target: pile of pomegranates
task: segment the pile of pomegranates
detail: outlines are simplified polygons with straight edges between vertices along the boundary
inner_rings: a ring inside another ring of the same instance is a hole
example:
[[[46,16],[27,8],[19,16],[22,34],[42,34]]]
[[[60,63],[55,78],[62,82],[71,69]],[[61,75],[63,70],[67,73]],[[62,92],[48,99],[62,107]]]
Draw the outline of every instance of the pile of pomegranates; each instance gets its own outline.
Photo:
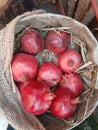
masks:
[[[82,63],[82,59],[81,54],[70,46],[71,37],[70,33],[63,31],[48,31],[48,34],[44,37],[38,30],[31,28],[29,29],[24,31],[24,34],[20,37],[20,41],[21,51],[14,55],[11,63],[13,78],[19,89],[21,97],[22,104],[25,110],[30,113],[35,115],[39,115],[44,113],[48,111],[49,110],[55,116],[59,118],[68,118],[72,116],[75,112],[77,108],[77,103],[79,103],[79,97],[83,91],[83,82],[82,78],[76,71],[80,66]],[[56,55],[57,59],[58,62],[56,63],[53,61],[48,61],[41,64],[39,64],[39,61],[36,56],[38,54],[45,50],[46,49],[50,51]]]

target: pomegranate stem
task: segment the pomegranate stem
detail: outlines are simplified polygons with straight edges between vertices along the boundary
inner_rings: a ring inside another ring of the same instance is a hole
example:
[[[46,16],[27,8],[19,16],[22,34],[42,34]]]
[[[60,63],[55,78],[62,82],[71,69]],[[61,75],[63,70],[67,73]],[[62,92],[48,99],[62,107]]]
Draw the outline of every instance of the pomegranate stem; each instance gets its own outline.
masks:
[[[80,101],[79,99],[81,98],[78,97],[71,100],[71,102],[72,106],[73,105],[81,102]]]
[[[47,93],[45,96],[46,101],[48,99],[50,99],[51,100],[55,98],[57,96],[53,93]]]

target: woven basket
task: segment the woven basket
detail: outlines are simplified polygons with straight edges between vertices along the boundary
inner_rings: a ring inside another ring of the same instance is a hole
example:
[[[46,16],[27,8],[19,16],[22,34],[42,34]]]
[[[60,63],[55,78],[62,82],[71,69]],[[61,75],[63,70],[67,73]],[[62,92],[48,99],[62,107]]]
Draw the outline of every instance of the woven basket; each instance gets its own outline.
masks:
[[[87,52],[86,59],[87,61],[91,61],[97,64],[98,64],[98,49],[97,44],[98,44],[96,40],[87,27],[84,25],[71,18],[64,16],[56,14],[46,13],[45,11],[41,10],[36,10],[38,11],[27,12],[24,14],[17,17],[7,25],[4,29],[0,31],[0,90],[1,88],[0,95],[0,114],[6,119],[7,119],[10,124],[17,130],[66,130],[71,129],[75,127],[85,120],[93,112],[97,105],[98,94],[97,89],[95,89],[94,94],[95,95],[91,97],[87,97],[89,98],[88,107],[84,117],[83,115],[86,108],[86,103],[84,102],[79,105],[78,112],[75,113],[75,116],[68,120],[53,118],[46,114],[44,114],[40,116],[32,116],[24,110],[21,104],[21,100],[19,92],[17,89],[16,85],[14,83],[11,70],[11,62],[13,55],[14,48],[15,34],[21,31],[25,26],[29,26],[31,25],[35,28],[39,29],[44,27],[48,25],[50,26],[57,27],[67,27],[71,27],[70,31],[82,41],[85,43],[88,49],[88,54]],[[94,84],[94,88],[98,88],[97,87],[97,79]]]

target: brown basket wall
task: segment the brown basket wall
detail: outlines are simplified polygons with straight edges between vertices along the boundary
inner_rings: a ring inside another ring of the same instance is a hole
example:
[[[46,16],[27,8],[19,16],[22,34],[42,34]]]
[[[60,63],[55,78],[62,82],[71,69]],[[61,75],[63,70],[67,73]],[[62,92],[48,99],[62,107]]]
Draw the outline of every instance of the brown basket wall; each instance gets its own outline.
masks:
[[[0,114],[7,119],[12,126],[17,130],[64,130],[71,129],[76,126],[82,122],[93,112],[97,105],[98,94],[97,89],[95,90],[94,97],[88,97],[90,98],[87,111],[85,117],[82,116],[85,110],[85,103],[81,103],[81,104],[78,110],[80,114],[72,117],[75,118],[75,123],[73,122],[69,122],[59,119],[49,119],[49,117],[45,115],[45,114],[36,118],[36,116],[32,116],[23,109],[21,103],[20,95],[14,83],[11,71],[11,66],[10,66],[13,55],[14,47],[15,33],[18,33],[22,28],[23,30],[24,26],[31,25],[35,28],[41,28],[46,26],[47,25],[54,26],[52,27],[62,26],[67,27],[67,26],[71,27],[70,31],[76,36],[80,38],[86,45],[88,49],[87,60],[88,61],[90,60],[98,64],[97,51],[98,49],[97,44],[98,44],[96,40],[87,27],[84,25],[71,18],[56,14],[46,13],[45,11],[41,10],[36,10],[38,11],[29,12],[17,17],[7,25],[4,29],[0,31],[0,89],[1,87],[0,96]],[[15,88],[16,93],[12,93],[14,88]]]

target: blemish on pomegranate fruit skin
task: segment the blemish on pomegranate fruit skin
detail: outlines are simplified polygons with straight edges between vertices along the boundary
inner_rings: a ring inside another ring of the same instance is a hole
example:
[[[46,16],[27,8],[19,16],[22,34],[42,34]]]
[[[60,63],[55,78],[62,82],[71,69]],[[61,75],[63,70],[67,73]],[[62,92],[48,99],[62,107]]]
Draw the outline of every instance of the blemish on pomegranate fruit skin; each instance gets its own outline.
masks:
[[[69,60],[67,64],[72,67],[74,66],[74,61],[73,60]]]
[[[79,52],[74,49],[69,49],[67,50],[63,53],[58,56],[58,61],[59,65],[63,71],[68,73],[73,72],[75,72],[80,66],[82,62],[82,58]]]
[[[70,42],[70,34],[62,31],[58,31],[58,33],[57,33],[54,31],[49,31],[49,32],[46,38],[46,47],[50,50],[57,54],[62,53],[67,49]]]

